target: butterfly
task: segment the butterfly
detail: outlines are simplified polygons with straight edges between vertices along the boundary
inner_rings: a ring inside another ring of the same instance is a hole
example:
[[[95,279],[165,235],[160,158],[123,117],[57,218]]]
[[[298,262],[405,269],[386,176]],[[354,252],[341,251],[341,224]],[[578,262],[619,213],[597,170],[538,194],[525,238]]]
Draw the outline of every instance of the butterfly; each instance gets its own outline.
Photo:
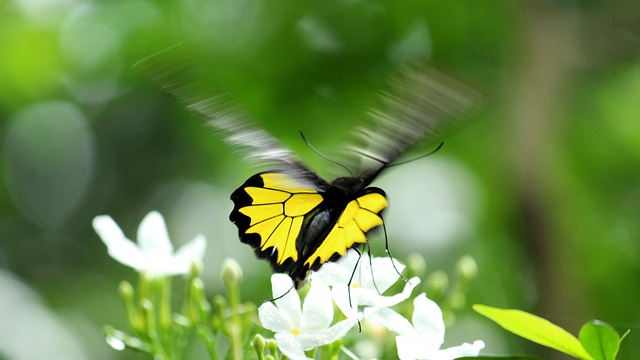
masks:
[[[366,243],[368,232],[383,224],[382,212],[388,205],[386,194],[382,189],[370,185],[382,171],[393,165],[401,154],[420,143],[427,143],[433,141],[458,122],[462,116],[478,103],[479,94],[475,89],[432,66],[431,61],[416,61],[404,67],[390,79],[388,89],[380,93],[367,115],[367,119],[354,130],[353,144],[345,148],[353,166],[348,175],[327,181],[305,165],[296,155],[265,130],[257,126],[248,114],[224,91],[218,89],[208,81],[204,75],[181,57],[168,51],[146,62],[144,71],[163,88],[184,102],[189,109],[199,112],[210,119],[210,125],[222,132],[228,142],[243,150],[245,157],[269,165],[270,169],[253,175],[231,194],[234,207],[229,218],[237,227],[240,240],[253,248],[257,257],[267,260],[276,272],[288,273],[299,289],[310,271],[316,271],[328,262],[337,260],[350,249]]]

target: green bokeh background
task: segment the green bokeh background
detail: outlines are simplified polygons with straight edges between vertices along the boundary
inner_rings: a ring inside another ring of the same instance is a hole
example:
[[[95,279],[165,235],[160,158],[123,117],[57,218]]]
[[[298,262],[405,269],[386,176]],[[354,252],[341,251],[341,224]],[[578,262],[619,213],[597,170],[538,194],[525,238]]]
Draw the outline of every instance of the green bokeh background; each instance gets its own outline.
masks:
[[[116,289],[121,279],[135,280],[135,273],[112,260],[90,226],[93,216],[110,214],[132,239],[143,216],[152,209],[163,212],[176,247],[203,232],[208,240],[204,277],[210,294],[222,292],[219,267],[224,257],[235,257],[245,270],[244,299],[259,302],[270,297],[268,264],[255,260],[250,248],[239,243],[233,225],[226,220],[232,205],[227,195],[255,171],[196,116],[131,67],[135,63],[178,42],[213,75],[264,126],[323,175],[336,170],[306,147],[297,134],[301,129],[316,147],[329,153],[364,116],[368,102],[398,64],[425,55],[487,93],[486,105],[463,127],[448,136],[444,148],[435,155],[388,171],[375,185],[385,188],[390,200],[387,225],[393,254],[402,259],[415,251],[424,256],[429,270],[452,271],[457,258],[468,253],[478,261],[479,275],[466,301],[533,311],[574,332],[591,317],[608,322],[621,332],[632,329],[620,351],[620,359],[640,359],[640,3],[636,1],[555,1],[335,0],[329,1],[193,0],[165,1],[143,0],[79,1],[4,0],[0,9],[0,358],[137,359],[140,355],[114,352],[103,341],[101,325],[127,326]],[[486,354],[532,353],[551,359],[554,355],[519,340],[471,312],[464,312],[450,331],[451,344],[482,338],[487,343]],[[373,236],[374,250],[382,256],[381,236]]]

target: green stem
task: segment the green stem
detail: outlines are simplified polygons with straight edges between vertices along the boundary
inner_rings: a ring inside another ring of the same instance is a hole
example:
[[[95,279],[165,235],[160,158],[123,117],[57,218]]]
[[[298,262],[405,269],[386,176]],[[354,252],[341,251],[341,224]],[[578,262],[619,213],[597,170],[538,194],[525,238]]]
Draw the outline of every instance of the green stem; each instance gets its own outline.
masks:
[[[159,291],[159,301],[158,318],[161,341],[164,343],[169,353],[173,354],[173,358],[177,358],[180,357],[176,353],[176,349],[172,332],[172,328],[171,291],[171,278],[167,277],[157,279],[156,285]]]
[[[231,320],[227,328],[231,344],[231,358],[235,360],[243,360],[242,351],[242,341],[241,337],[243,324],[239,312],[239,306],[240,298],[239,287],[237,283],[230,283],[227,287],[229,298],[229,305],[231,312]]]
[[[144,299],[142,302],[142,307],[145,314],[146,321],[147,327],[147,335],[153,349],[153,354],[160,355],[162,359],[167,360],[172,359],[169,355],[164,347],[162,342],[159,336],[155,316],[154,307],[152,303],[149,299]]]
[[[209,327],[201,325],[196,324],[196,335],[200,341],[205,347],[208,353],[211,360],[218,360],[217,347],[217,338],[211,331]]]
[[[231,358],[235,360],[243,360],[242,352],[241,329],[241,325],[233,320],[232,319],[232,323],[227,327],[231,344]]]

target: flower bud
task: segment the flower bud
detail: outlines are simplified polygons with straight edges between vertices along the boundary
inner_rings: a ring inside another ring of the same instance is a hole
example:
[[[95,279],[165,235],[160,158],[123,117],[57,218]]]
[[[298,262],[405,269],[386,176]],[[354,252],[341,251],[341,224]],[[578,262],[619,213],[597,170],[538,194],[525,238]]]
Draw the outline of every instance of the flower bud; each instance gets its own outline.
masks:
[[[267,347],[268,350],[270,354],[277,354],[278,348],[276,341],[273,339],[267,339],[266,343]]]
[[[450,296],[448,300],[448,304],[451,310],[458,310],[463,308],[466,304],[466,294],[458,292],[453,292]]]
[[[223,329],[225,325],[224,318],[224,313],[223,315],[224,310],[227,305],[226,299],[221,295],[217,294],[213,297],[212,306],[212,310],[213,308],[211,319],[211,326],[215,331],[219,331]]]
[[[138,311],[135,302],[135,291],[133,287],[130,283],[126,281],[122,281],[119,285],[118,289],[121,297],[123,300],[125,307],[130,326],[134,331],[138,333],[142,332],[145,326],[144,314]]]
[[[459,259],[456,265],[456,269],[458,274],[460,278],[463,283],[468,284],[477,276],[478,269],[476,261],[471,256],[467,255]]]
[[[193,278],[189,284],[189,289],[187,302],[188,306],[188,310],[187,314],[191,321],[197,323],[201,321],[202,304],[206,302],[204,292],[204,285],[203,281],[199,278]]]
[[[198,259],[198,260],[193,261],[191,264],[189,275],[190,278],[195,278],[199,276],[202,273],[203,265],[202,261]]]
[[[148,299],[142,299],[141,304],[142,310],[144,314],[146,329],[146,334],[150,337],[157,336],[157,332],[158,332],[155,314],[155,307],[152,302]]]
[[[258,334],[256,334],[252,340],[251,344],[254,348],[258,357],[258,359],[264,359],[264,350],[266,346],[266,341],[262,335]]]
[[[430,274],[427,279],[426,283],[426,292],[429,298],[435,301],[442,298],[447,291],[449,286],[449,276],[443,271],[439,270]]]
[[[409,255],[407,259],[407,268],[408,272],[407,277],[409,278],[415,276],[421,277],[425,274],[427,267],[426,262],[424,258],[421,254],[413,252]]]
[[[119,285],[118,289],[121,296],[125,302],[128,301],[133,301],[135,291],[134,291],[133,287],[130,283],[126,281],[122,281]]]
[[[243,273],[241,268],[237,261],[231,258],[227,258],[223,261],[222,268],[222,277],[223,283],[227,289],[230,291],[239,287],[240,282],[242,281]]]

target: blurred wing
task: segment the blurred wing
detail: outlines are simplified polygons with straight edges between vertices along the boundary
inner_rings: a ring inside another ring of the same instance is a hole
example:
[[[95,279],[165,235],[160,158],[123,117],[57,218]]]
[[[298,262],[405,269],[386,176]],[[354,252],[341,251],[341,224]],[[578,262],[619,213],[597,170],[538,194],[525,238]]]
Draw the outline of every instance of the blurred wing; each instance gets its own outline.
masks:
[[[360,172],[369,182],[386,166],[394,161],[405,151],[418,143],[425,143],[433,141],[461,121],[462,117],[478,104],[482,98],[481,93],[470,86],[436,68],[427,61],[423,61],[404,67],[390,82],[390,89],[380,94],[374,106],[369,112],[369,120],[355,130],[356,144],[347,149],[350,154],[354,152],[360,156]]]
[[[268,260],[277,272],[290,272],[297,268],[301,257],[298,251],[297,240],[305,222],[305,217],[313,212],[324,200],[323,196],[313,189],[301,187],[286,174],[266,172],[252,176],[230,196],[235,205],[229,219],[238,227],[239,234],[241,241],[253,247],[257,256]]]
[[[219,131],[225,137],[226,141],[240,150],[245,158],[255,161],[260,165],[275,168],[288,174],[302,184],[315,188],[326,186],[326,182],[302,164],[298,157],[265,130],[256,126],[253,120],[229,94],[213,85],[203,68],[196,66],[193,60],[184,54],[181,46],[177,45],[149,57],[137,63],[133,66],[147,76],[163,90],[179,99],[190,110],[195,111],[207,117],[211,126]]]

